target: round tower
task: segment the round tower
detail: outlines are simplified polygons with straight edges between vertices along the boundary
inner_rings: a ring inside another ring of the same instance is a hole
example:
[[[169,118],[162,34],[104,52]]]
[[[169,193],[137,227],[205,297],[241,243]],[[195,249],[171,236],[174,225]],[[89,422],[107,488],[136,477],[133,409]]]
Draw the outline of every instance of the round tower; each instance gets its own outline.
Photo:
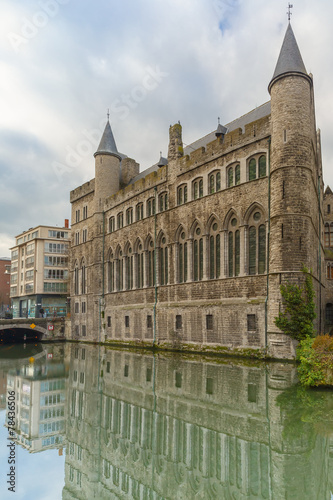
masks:
[[[269,288],[269,307],[268,332],[276,332],[277,328],[274,324],[274,318],[278,315],[280,304],[280,284],[286,281],[298,281],[303,278],[301,271],[303,265],[313,270],[314,275],[318,277],[318,250],[319,246],[318,217],[318,188],[317,147],[312,77],[307,73],[292,29],[289,23],[274,74],[268,88],[271,95],[271,124],[270,199]]]
[[[118,152],[109,121],[108,119],[104,132],[97,150],[94,155],[95,159],[95,212],[103,211],[105,199],[120,190],[120,168],[121,156]]]

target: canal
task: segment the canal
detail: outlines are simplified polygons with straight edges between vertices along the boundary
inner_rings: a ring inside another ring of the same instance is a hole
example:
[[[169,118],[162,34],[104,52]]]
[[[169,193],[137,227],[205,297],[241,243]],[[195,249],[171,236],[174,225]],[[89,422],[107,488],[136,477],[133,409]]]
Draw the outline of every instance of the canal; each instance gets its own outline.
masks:
[[[292,364],[243,361],[238,359],[175,354],[113,349],[85,344],[32,344],[0,346],[0,440],[1,499],[29,500],[116,499],[158,500],[213,499],[331,500],[333,489],[333,390],[304,391],[297,383],[296,367]]]

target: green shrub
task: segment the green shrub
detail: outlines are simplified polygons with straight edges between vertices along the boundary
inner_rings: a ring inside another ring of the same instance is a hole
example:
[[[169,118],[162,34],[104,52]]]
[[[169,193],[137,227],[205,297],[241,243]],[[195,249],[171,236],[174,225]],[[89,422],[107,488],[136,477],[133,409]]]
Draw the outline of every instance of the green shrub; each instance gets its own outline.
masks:
[[[298,367],[298,373],[301,384],[306,387],[322,385],[325,380],[323,371],[323,367],[321,361],[321,357],[319,353],[313,348],[314,338],[308,336],[302,340],[301,340],[297,348],[297,358],[300,363]]]
[[[300,341],[305,338],[314,336],[314,327],[313,322],[316,317],[315,310],[315,304],[314,300],[315,294],[311,276],[307,268],[303,266],[302,271],[306,277],[304,283],[300,286],[292,283],[288,283],[280,286],[280,289],[283,301],[284,311],[279,313],[274,322],[277,327],[292,338]]]

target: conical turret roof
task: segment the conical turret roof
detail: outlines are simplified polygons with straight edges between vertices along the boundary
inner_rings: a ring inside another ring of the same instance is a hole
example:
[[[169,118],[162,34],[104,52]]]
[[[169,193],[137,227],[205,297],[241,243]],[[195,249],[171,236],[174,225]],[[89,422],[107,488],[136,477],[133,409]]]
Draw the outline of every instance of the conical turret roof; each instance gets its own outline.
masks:
[[[109,121],[110,120],[108,120],[105,127],[104,132],[96,152],[94,155],[95,156],[98,154],[107,154],[116,156],[120,158],[121,158],[121,156],[118,151],[116,145]]]
[[[269,91],[274,81],[274,80],[288,73],[297,73],[302,74],[308,77],[308,76],[300,51],[294,34],[290,23],[289,22],[279,56],[273,76],[271,81],[269,85]]]

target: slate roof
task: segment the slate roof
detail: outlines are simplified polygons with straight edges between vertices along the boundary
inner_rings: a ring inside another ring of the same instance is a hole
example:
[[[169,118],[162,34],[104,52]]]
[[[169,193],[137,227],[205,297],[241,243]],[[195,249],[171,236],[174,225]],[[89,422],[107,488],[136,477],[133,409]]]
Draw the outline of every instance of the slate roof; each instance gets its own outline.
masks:
[[[111,128],[110,124],[108,119],[106,124],[105,129],[97,150],[94,156],[98,154],[109,154],[114,155],[120,158],[120,159],[125,156],[120,154],[119,154]]]
[[[276,78],[282,75],[290,72],[304,74],[308,76],[296,39],[294,34],[290,23],[289,22],[279,56],[273,76],[269,85],[269,89]]]
[[[239,128],[245,131],[245,125],[264,117],[270,115],[271,111],[271,105],[270,100],[264,104],[254,109],[248,113],[240,117],[224,126],[228,133]],[[188,145],[184,148],[184,155],[188,155],[195,150],[201,147],[205,147],[210,142],[214,141],[216,138],[216,129],[205,136],[192,143]],[[159,162],[141,172],[129,182],[131,184],[151,173],[158,170],[160,165],[160,160]]]

